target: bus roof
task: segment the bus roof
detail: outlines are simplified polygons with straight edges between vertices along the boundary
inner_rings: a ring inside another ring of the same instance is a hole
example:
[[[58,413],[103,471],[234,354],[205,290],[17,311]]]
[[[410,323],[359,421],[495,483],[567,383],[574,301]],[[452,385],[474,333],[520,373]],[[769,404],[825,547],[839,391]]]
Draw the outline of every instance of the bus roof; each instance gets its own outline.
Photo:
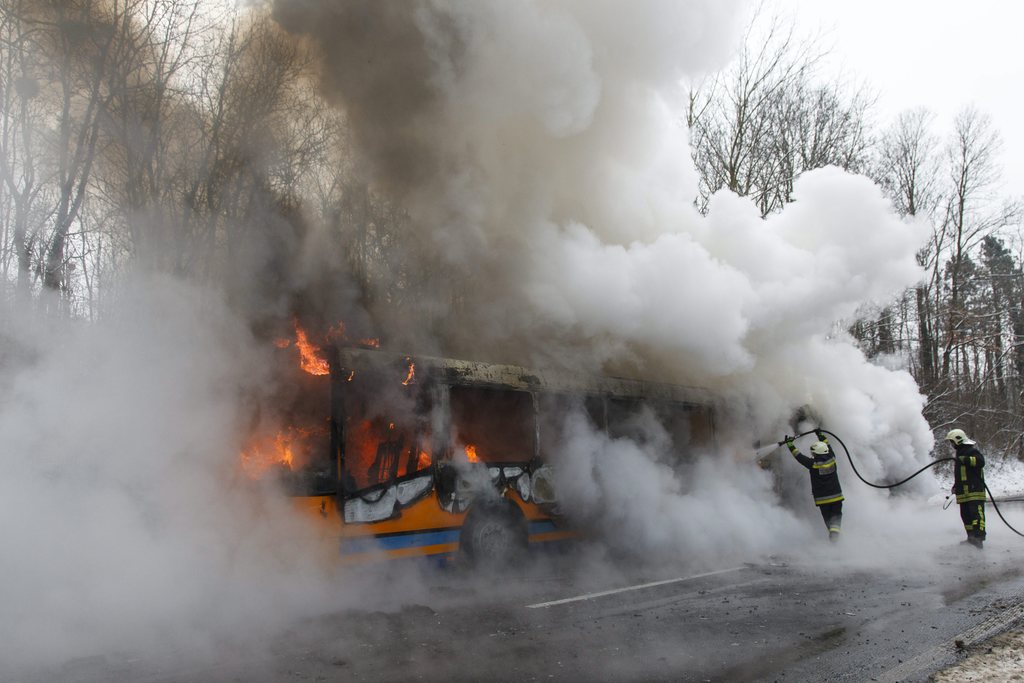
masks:
[[[478,386],[499,387],[517,390],[594,395],[604,395],[627,398],[639,398],[655,401],[709,405],[714,401],[711,392],[701,388],[635,379],[614,377],[559,369],[529,369],[521,366],[425,356],[407,355],[384,351],[338,346],[336,367],[340,370],[357,370],[361,368],[405,364],[414,366],[416,377],[430,377],[445,384],[456,386]]]

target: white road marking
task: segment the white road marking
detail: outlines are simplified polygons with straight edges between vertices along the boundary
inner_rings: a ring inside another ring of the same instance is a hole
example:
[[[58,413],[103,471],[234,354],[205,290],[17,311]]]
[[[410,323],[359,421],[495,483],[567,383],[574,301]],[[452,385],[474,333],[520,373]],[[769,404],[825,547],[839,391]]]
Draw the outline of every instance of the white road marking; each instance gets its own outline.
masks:
[[[690,576],[670,579],[597,592],[563,599],[527,605],[526,607],[531,609],[538,608],[543,608],[602,597],[621,593],[692,580],[734,572],[750,568],[745,565]]]

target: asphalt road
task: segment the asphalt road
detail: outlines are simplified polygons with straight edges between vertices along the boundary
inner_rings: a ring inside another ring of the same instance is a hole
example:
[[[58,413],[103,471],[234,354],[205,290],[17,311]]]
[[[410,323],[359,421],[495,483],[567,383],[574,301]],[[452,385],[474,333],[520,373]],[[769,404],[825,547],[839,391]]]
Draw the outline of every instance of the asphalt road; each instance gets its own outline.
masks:
[[[939,549],[912,569],[880,566],[849,569],[842,552],[813,558],[773,558],[758,562],[663,573],[604,567],[599,572],[570,558],[547,558],[513,575],[478,577],[455,569],[416,577],[423,585],[416,599],[399,608],[345,610],[306,620],[260,642],[223,643],[201,658],[172,652],[146,656],[104,656],[68,662],[22,680],[91,682],[112,680],[161,681],[653,681],[918,681],[957,659],[962,649],[1021,622],[1024,611],[1024,548],[991,546],[982,552],[959,546]]]

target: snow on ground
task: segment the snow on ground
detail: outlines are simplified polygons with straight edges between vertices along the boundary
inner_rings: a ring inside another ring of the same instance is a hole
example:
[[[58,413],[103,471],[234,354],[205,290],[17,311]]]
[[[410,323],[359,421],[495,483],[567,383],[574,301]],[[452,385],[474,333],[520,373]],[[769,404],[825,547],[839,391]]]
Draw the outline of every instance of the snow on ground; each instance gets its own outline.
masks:
[[[997,500],[1006,497],[1017,497],[1024,496],[1024,462],[1010,456],[996,455],[988,459],[984,471],[986,483]],[[939,481],[943,491],[948,492],[952,485],[952,471],[948,465],[940,465],[936,470],[936,477]],[[929,502],[941,501],[946,494],[942,493],[932,497]],[[936,457],[949,457],[951,453],[938,452]]]
[[[970,650],[966,659],[932,676],[930,680],[936,683],[952,683],[975,682],[997,683],[1007,681],[1024,681],[1024,631],[1016,630],[995,637]],[[1012,457],[996,456],[989,459],[985,468],[986,482],[997,500],[1004,498],[1021,497],[1024,493],[1024,462]],[[936,477],[947,492],[952,483],[952,473],[950,467],[940,467]],[[1010,521],[1014,524],[1019,516],[1018,506],[1013,509]],[[940,500],[946,495],[941,493],[931,498],[930,502]],[[1017,527],[1024,529],[1024,524]]]
[[[1007,681],[1024,681],[1024,631],[1014,631],[997,636],[974,649],[966,659],[934,675],[931,680],[937,683],[958,683],[976,681],[989,683]]]
[[[1007,495],[1024,493],[1024,462],[1012,457],[1000,457],[995,459],[985,467],[986,483],[997,498]]]

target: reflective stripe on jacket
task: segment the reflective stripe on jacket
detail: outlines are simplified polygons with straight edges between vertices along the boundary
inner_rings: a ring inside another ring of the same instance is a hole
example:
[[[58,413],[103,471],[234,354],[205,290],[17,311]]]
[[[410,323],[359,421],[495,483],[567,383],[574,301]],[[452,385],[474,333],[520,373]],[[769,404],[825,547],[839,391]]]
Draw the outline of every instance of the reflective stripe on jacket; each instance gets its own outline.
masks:
[[[984,456],[974,444],[960,444],[955,446],[956,456],[957,461],[954,465],[954,483],[953,490],[958,504],[973,502],[985,502],[986,494],[983,469],[985,464]]]
[[[812,493],[815,501],[815,505],[820,506],[844,500],[836,466],[835,454],[830,445],[827,453],[819,455],[815,454],[813,458],[803,455],[791,442],[786,443],[795,458],[802,465],[809,470]]]

